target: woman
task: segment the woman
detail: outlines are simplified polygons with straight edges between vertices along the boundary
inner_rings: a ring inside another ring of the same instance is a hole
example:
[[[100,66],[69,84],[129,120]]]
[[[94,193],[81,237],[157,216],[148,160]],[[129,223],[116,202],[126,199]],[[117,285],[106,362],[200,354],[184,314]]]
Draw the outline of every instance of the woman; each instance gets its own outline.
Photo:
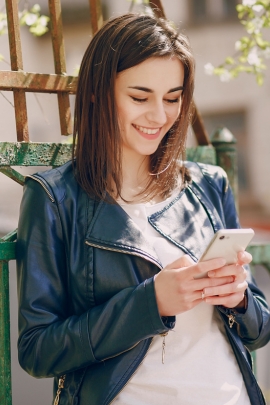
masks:
[[[194,404],[263,404],[264,400],[252,372],[249,351],[262,346],[269,340],[269,311],[263,295],[252,281],[244,266],[252,260],[247,252],[238,253],[238,264],[228,266],[223,258],[196,263],[217,229],[239,227],[232,195],[224,171],[217,167],[183,162],[187,129],[189,124],[194,77],[194,61],[186,38],[178,33],[166,22],[152,17],[129,14],[110,20],[93,38],[84,56],[79,75],[75,114],[75,141],[74,160],[59,168],[28,177],[22,202],[18,236],[19,342],[19,362],[28,373],[37,377],[55,377],[55,404],[97,405],[114,403],[118,405],[129,404]],[[208,277],[197,279],[198,275],[206,272]]]

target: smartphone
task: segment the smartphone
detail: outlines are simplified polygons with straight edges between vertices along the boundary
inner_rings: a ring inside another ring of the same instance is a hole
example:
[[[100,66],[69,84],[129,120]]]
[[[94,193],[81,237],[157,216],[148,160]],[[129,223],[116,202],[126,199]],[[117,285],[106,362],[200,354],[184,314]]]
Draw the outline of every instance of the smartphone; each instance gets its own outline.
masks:
[[[216,232],[213,238],[199,260],[199,262],[209,260],[215,258],[222,257],[226,259],[226,264],[232,264],[237,262],[237,252],[244,251],[252,239],[254,235],[254,230],[250,228],[244,229],[222,229]],[[200,278],[207,277],[207,272],[194,277],[195,278]]]

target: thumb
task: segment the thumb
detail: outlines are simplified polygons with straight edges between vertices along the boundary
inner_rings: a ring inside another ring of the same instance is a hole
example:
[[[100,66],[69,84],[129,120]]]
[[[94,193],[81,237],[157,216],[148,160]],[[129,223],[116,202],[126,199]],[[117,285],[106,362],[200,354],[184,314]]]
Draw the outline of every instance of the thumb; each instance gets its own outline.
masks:
[[[246,251],[245,251],[238,252],[238,256],[237,254],[238,260],[238,264],[242,265],[245,264],[249,264],[252,260],[252,255]]]
[[[189,255],[186,254],[182,256],[166,266],[166,269],[178,269],[184,267],[188,267],[195,264],[195,263],[191,258]]]

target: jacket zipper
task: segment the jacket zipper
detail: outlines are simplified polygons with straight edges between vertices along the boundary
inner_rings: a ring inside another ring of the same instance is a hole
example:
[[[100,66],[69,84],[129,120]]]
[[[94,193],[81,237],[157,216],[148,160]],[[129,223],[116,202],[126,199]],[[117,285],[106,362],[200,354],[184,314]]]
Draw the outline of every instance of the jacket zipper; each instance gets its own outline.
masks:
[[[149,261],[157,266],[162,271],[162,266],[157,262],[151,259],[145,255],[129,251],[122,249],[111,248],[106,247],[96,244],[90,242],[86,240],[85,243],[90,246],[101,249],[111,251],[122,253],[129,254],[140,257],[144,259]],[[59,403],[61,391],[64,387],[64,381],[66,376],[64,375],[59,378],[58,388],[55,399],[53,405],[58,405]],[[112,404],[124,388],[135,373],[142,363],[148,352],[152,344],[152,340],[140,364],[132,374],[117,395],[108,405]],[[47,193],[50,198],[52,202],[55,202],[53,198],[42,182],[34,177],[28,176],[39,182]],[[103,361],[116,357],[120,354],[124,353],[132,349],[137,346],[141,342],[139,342],[134,345],[128,349],[120,353],[115,356],[113,356],[103,359]],[[165,347],[163,347],[162,358],[164,362]],[[161,334],[165,339],[166,334]]]
[[[229,327],[232,328],[234,324],[235,323],[236,323],[237,331],[238,335],[241,337],[242,337],[240,331],[240,326],[236,320],[235,321],[235,316],[232,314],[226,316],[228,316]],[[246,350],[249,352],[252,365],[252,371],[254,367],[253,360],[251,353],[248,347],[245,345]]]
[[[242,337],[240,330],[240,326],[238,322],[236,321],[235,317],[235,313],[229,313],[231,314],[226,314],[228,318],[228,321],[230,329],[232,328],[234,324],[236,324],[237,332],[240,337]]]
[[[136,347],[140,342],[139,342],[135,344],[129,348],[121,352],[120,352],[116,355],[112,356],[102,359],[102,361],[105,361],[116,357],[122,354],[127,352],[132,349]]]
[[[153,340],[153,337],[151,341],[151,342],[139,365],[134,371],[125,383],[121,389],[117,394],[112,400],[112,401],[107,404],[110,405],[117,399],[117,398],[124,389],[128,383],[132,378],[135,373],[139,369],[143,362],[143,361],[148,353],[152,344]]]
[[[163,332],[165,333],[161,333],[160,336],[163,338],[162,343],[162,364],[166,363],[165,362],[165,346],[166,344],[165,339],[168,334],[168,332]]]
[[[64,376],[59,377],[58,383],[58,387],[55,398],[53,404],[54,405],[58,405],[60,400],[60,396],[62,391],[65,387],[64,386],[66,375],[62,375]],[[118,356],[132,349],[137,346],[140,342],[137,343],[128,349],[121,352],[114,356],[111,356],[107,358],[103,359],[103,361],[105,361]],[[132,375],[134,374],[136,370],[135,370],[133,374]],[[148,348],[147,353],[149,349],[150,348]]]
[[[59,377],[57,393],[56,394],[53,405],[58,405],[60,400],[60,396],[62,391],[63,388],[64,390],[64,384],[66,376],[67,375],[62,375],[64,376]]]
[[[119,249],[110,247],[106,247],[101,245],[95,244],[86,240],[85,243],[90,246],[101,249],[111,251],[122,253],[140,257],[154,264],[161,270],[162,270],[162,266],[157,262],[156,261],[149,258],[148,256],[131,251],[127,251],[123,249]]]
[[[32,179],[38,182],[43,188],[49,197],[52,202],[56,202],[55,201],[52,195],[48,190],[42,181],[35,177],[36,176],[31,175],[27,175],[26,177],[27,179],[27,177]]]
[[[227,314],[228,319],[229,327],[232,328],[234,324],[235,322],[236,324],[235,317],[233,314],[229,314],[228,316]]]

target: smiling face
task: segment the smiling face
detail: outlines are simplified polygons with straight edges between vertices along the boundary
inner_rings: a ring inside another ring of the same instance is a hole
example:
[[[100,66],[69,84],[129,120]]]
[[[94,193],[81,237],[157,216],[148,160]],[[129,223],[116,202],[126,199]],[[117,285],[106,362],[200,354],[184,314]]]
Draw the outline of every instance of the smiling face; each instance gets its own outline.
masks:
[[[184,74],[184,68],[182,63],[176,58],[163,58],[150,58],[143,62],[129,69],[123,71],[118,74],[115,81],[115,99],[122,138],[122,149],[124,158],[141,160],[148,156],[152,155],[157,149],[162,139],[172,126],[178,117],[181,109],[181,95],[183,90]]]

